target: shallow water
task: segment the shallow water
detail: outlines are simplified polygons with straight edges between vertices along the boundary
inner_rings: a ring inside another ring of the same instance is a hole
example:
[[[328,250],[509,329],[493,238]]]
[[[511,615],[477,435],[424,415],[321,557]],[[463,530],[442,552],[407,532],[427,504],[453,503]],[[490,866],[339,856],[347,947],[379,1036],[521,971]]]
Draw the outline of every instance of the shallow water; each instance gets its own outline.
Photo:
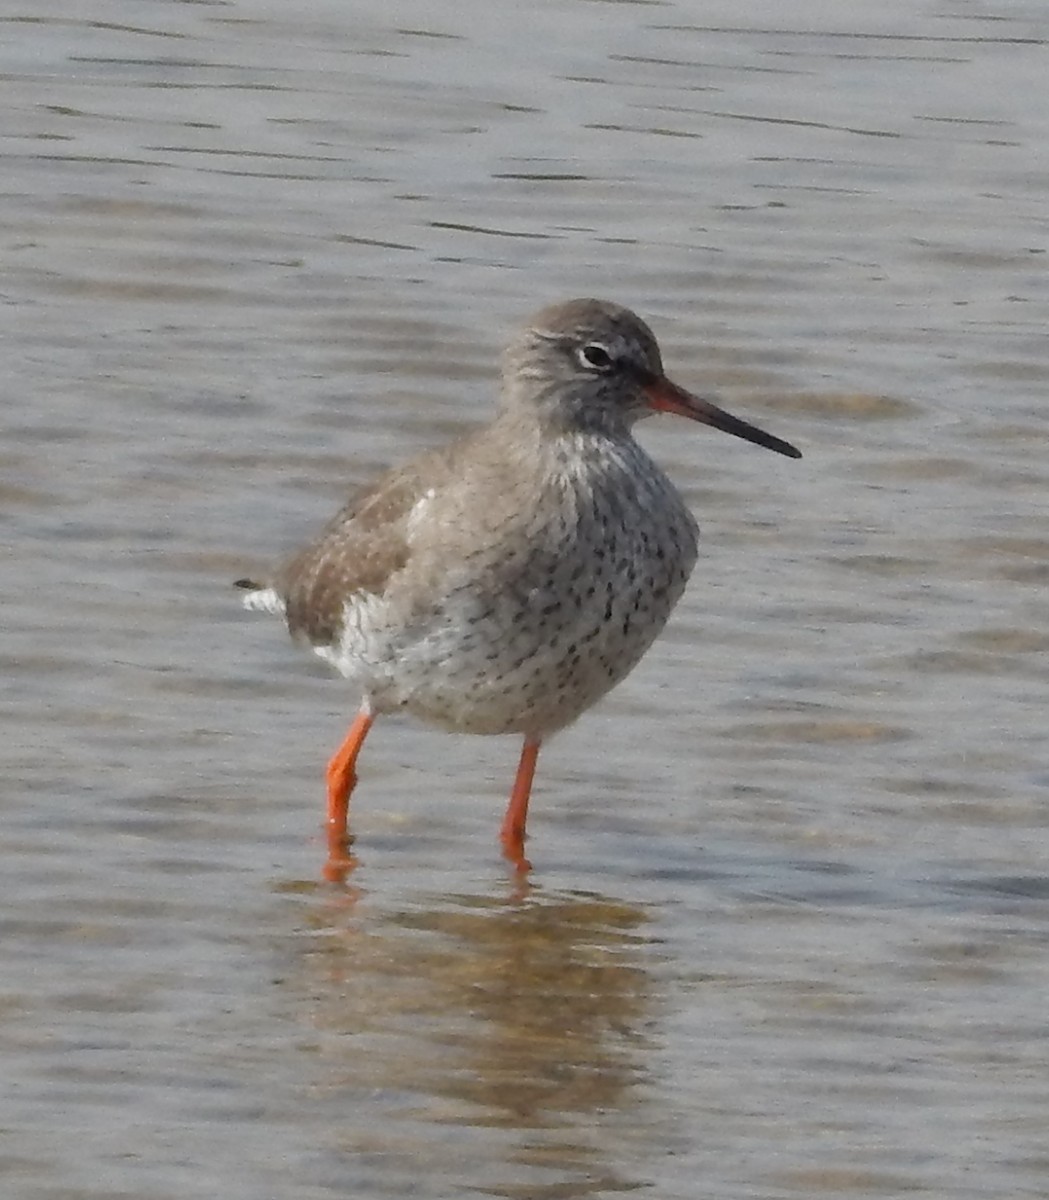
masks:
[[[1041,4],[713,4],[371,5],[129,2],[85,15],[68,1],[3,17],[3,427],[0,490],[4,510],[3,983],[0,1178],[14,1200],[503,1196],[561,1198],[646,1190],[658,1197],[1049,1196],[1047,704],[1049,665],[1047,146],[1044,68],[1049,19]],[[228,582],[289,549],[373,472],[488,415],[497,353],[515,323],[549,300],[582,293],[623,301],[651,320],[673,376],[802,447],[797,463],[671,420],[647,423],[642,437],[687,494],[704,528],[701,564],[671,627],[624,687],[543,751],[531,821],[531,884],[516,885],[497,856],[496,833],[518,749],[511,741],[449,737],[391,718],[371,735],[354,810],[360,864],[344,889],[320,882],[321,776],[356,701],[266,620],[241,613]]]

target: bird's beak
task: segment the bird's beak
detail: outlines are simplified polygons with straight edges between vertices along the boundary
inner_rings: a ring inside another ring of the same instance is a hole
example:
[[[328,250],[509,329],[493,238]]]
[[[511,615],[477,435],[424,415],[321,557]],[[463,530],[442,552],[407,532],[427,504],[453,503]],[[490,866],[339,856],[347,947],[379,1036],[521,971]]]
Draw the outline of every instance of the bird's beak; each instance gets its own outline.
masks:
[[[674,413],[711,426],[786,456],[797,459],[802,457],[800,451],[792,445],[726,412],[709,401],[696,396],[679,387],[663,375],[643,385],[642,391],[651,408],[656,411]]]

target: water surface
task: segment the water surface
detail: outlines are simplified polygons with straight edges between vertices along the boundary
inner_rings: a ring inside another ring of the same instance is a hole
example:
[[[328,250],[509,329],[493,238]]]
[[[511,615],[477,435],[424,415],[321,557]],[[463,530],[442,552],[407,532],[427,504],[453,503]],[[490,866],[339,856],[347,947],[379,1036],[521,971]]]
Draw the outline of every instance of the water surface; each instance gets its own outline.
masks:
[[[1044,82],[1049,21],[1041,4],[827,6],[723,3],[372,4],[112,2],[88,19],[76,4],[10,10],[3,18],[3,395],[0,495],[6,520],[3,779],[2,1191],[14,1200],[503,1196],[556,1200],[641,1190],[668,1199],[1048,1195],[1046,711],[1049,678],[1046,196],[1049,132]],[[322,771],[357,701],[267,621],[241,614],[228,583],[291,548],[375,471],[488,416],[498,351],[517,322],[549,300],[590,293],[634,306],[659,334],[672,375],[803,448],[797,463],[671,420],[647,423],[642,437],[687,495],[704,528],[701,566],[667,633],[620,691],[544,750],[531,817],[532,882],[517,885],[498,858],[495,837],[518,750],[512,741],[450,737],[390,718],[370,738],[355,810],[360,866],[341,890],[319,880]]]

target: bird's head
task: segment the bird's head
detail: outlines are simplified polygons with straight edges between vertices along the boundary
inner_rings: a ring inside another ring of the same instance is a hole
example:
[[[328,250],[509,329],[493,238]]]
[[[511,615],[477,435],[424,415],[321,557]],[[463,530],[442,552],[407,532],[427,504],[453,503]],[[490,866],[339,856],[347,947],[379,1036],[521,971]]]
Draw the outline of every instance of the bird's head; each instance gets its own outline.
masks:
[[[801,457],[796,448],[677,386],[665,376],[658,343],[648,325],[629,309],[596,299],[580,299],[549,306],[535,315],[511,344],[504,358],[504,396],[509,407],[530,407],[552,428],[623,433],[637,420],[656,412],[671,412],[710,425],[790,457]]]

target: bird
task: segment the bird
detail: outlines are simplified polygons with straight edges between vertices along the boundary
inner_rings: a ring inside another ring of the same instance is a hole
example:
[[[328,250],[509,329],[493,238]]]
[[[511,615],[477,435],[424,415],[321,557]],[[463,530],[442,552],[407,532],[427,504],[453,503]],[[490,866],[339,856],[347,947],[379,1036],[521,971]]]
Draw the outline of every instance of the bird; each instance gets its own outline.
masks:
[[[588,298],[550,304],[530,318],[504,351],[499,409],[491,421],[390,471],[356,493],[319,533],[263,582],[241,578],[244,607],[281,616],[291,634],[355,686],[361,702],[347,734],[327,766],[327,878],[340,878],[351,865],[348,812],[362,746],[377,716],[402,710],[448,731],[490,735],[513,734],[522,739],[520,757],[500,832],[503,854],[519,872],[531,869],[524,852],[528,808],[538,756],[543,741],[571,724],[630,673],[657,636],[680,598],[697,560],[698,524],[677,489],[633,434],[637,421],[656,413],[677,414],[794,459],[800,450],[669,380],[655,335],[642,318],[619,304]]]

